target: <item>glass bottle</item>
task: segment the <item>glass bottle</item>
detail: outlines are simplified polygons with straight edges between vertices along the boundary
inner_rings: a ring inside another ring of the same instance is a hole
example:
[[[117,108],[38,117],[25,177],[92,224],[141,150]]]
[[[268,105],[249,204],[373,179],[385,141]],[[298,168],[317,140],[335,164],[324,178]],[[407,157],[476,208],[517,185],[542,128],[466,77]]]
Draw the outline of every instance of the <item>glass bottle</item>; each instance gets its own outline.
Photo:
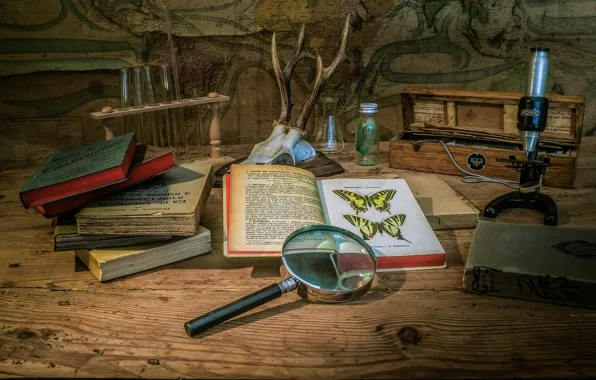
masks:
[[[341,129],[337,124],[336,112],[338,99],[333,97],[322,98],[323,108],[323,115],[324,117],[323,122],[318,125],[314,146],[318,150],[327,154],[336,154],[342,151],[344,147],[344,141]]]
[[[360,106],[360,118],[356,126],[355,133],[355,160],[358,165],[369,166],[379,165],[380,159],[380,124],[375,118],[377,111],[377,103],[362,103]]]

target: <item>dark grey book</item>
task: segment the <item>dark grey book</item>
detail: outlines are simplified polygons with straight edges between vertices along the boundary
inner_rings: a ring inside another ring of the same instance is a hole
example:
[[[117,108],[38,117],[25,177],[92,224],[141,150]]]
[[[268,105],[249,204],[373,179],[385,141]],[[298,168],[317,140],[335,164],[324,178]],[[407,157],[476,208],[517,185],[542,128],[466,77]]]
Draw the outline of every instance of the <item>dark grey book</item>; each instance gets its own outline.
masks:
[[[64,251],[68,251],[85,249],[89,250],[94,249],[123,247],[162,242],[170,240],[172,236],[165,235],[153,236],[130,236],[108,235],[80,235],[77,230],[73,217],[65,216],[57,219],[54,229],[54,252]]]
[[[476,228],[465,268],[463,284],[465,291],[482,294],[590,308],[596,308],[596,229],[561,227],[493,222],[480,220]]]

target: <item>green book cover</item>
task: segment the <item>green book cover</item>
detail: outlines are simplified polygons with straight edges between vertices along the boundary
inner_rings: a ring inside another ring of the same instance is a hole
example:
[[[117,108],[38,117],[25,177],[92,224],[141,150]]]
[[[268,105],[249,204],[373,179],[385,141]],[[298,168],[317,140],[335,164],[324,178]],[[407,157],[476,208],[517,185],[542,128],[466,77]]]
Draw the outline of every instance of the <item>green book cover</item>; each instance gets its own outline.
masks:
[[[128,149],[135,134],[134,132],[111,139],[80,147],[66,151],[62,151],[50,156],[25,185],[20,192],[24,192],[72,180],[78,178],[86,176],[122,165]]]

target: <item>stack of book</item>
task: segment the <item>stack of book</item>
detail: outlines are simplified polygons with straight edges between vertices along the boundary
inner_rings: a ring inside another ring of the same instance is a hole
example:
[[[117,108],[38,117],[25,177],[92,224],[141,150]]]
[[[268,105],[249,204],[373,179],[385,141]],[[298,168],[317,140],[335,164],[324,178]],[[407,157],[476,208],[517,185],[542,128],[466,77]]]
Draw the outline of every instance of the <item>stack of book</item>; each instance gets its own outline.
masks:
[[[211,165],[199,162],[177,165],[172,150],[136,143],[134,132],[112,139],[58,153],[48,158],[23,187],[19,195],[25,208],[32,208],[45,217],[55,219],[54,251],[74,251],[100,281],[105,281],[161,266],[211,251],[211,232],[199,225],[201,215],[214,182],[214,174]]]

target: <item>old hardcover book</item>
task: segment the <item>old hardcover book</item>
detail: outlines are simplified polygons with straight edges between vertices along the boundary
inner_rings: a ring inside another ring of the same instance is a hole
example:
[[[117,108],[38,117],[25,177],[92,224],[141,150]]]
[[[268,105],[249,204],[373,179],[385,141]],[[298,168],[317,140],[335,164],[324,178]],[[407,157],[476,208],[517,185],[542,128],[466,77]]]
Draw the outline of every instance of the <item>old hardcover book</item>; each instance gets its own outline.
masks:
[[[207,163],[195,162],[182,164],[154,178],[123,191],[92,202],[81,209],[76,216],[78,231],[81,235],[99,235],[104,234],[127,235],[157,235],[194,236],[198,230],[200,218],[213,185],[214,177],[212,166]]]
[[[146,180],[164,172],[172,168],[176,165],[172,149],[161,148],[144,144],[137,144],[134,159],[126,180],[115,184],[65,198],[59,200],[36,206],[35,209],[47,218],[51,218],[74,209],[80,208],[91,201],[110,194]]]
[[[103,282],[155,268],[207,253],[211,251],[211,236],[210,231],[200,225],[195,235],[190,237],[176,237],[167,242],[119,248],[84,250],[77,250],[76,254],[98,279]]]
[[[93,190],[126,180],[135,153],[135,133],[130,133],[115,138],[80,147],[66,151],[62,151],[50,156],[29,180],[20,191],[20,197],[23,205],[27,208],[54,201]]]
[[[329,224],[344,228],[358,234],[371,245],[377,256],[380,271],[392,271],[405,269],[445,267],[445,253],[407,184],[404,179],[332,179],[317,181],[311,172],[294,167],[271,165],[233,165],[230,174],[224,178],[224,254],[228,256],[280,256],[282,243],[290,233],[303,226],[317,224]]]
[[[596,229],[575,228],[493,222],[480,220],[476,229],[466,264],[463,285],[466,291],[475,293],[590,308],[596,308]]]
[[[466,199],[453,190],[449,185],[442,180],[436,175],[427,173],[409,172],[401,178],[405,179],[426,218],[433,230],[442,230],[475,228],[478,222],[479,216],[479,210],[475,207]]]
[[[54,252],[87,249],[109,248],[118,247],[122,247],[168,241],[173,237],[169,235],[141,236],[102,235],[79,235],[76,224],[71,225],[56,225],[54,232]]]

